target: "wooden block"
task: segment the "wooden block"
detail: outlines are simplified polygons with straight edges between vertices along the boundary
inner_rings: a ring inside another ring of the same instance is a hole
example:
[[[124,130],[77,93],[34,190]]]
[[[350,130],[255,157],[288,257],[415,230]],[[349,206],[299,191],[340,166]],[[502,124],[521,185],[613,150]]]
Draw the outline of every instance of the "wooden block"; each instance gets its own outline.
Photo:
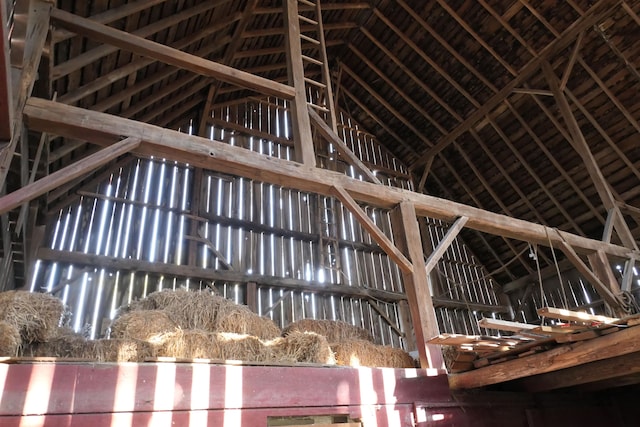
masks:
[[[478,325],[483,328],[494,329],[514,332],[518,332],[522,331],[536,328],[536,325],[532,325],[524,323],[508,321],[497,319],[483,318],[478,321]]]
[[[565,326],[540,326],[533,330],[536,332],[541,332],[553,336],[568,334],[586,330],[588,328],[585,326],[579,326],[567,325]]]
[[[576,333],[560,335],[555,338],[556,342],[561,343],[574,342],[581,341],[594,338],[600,335],[597,330],[587,330],[585,331]]]
[[[543,307],[537,310],[537,312],[540,316],[576,322],[589,323],[615,323],[621,320],[618,318],[614,318],[598,315],[591,315],[587,313],[549,307]]]

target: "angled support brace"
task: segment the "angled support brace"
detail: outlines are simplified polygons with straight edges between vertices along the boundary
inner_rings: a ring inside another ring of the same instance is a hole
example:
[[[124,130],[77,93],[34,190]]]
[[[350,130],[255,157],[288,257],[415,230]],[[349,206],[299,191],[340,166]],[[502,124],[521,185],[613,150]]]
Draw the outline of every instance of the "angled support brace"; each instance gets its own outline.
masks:
[[[406,273],[411,273],[414,269],[412,264],[387,236],[383,234],[377,226],[344,188],[335,186],[331,190],[331,194],[340,200],[345,207],[357,218],[360,223],[371,235],[378,244],[387,254],[391,258],[396,262],[401,270]]]
[[[373,183],[382,184],[379,180],[371,171],[352,151],[322,118],[315,112],[311,106],[307,106],[312,125],[314,125],[321,135],[334,145],[340,154],[348,160],[350,164],[365,175]]]
[[[70,165],[53,173],[48,176],[0,198],[0,214],[8,212],[13,209],[46,193],[47,192],[76,178],[92,171],[118,157],[131,151],[136,149],[140,144],[140,139],[134,138],[127,138],[116,143]]]
[[[454,240],[470,218],[463,216],[458,218],[454,224],[450,228],[434,250],[429,256],[426,262],[425,267],[426,274],[428,276]]]

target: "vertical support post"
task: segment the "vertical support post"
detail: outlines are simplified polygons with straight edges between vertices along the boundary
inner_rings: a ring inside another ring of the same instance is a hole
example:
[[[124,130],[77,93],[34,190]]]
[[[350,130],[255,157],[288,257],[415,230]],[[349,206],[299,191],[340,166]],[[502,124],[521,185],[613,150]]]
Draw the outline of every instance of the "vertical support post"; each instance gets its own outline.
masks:
[[[295,87],[295,98],[291,100],[292,130],[294,140],[295,154],[295,160],[308,167],[315,167],[315,157],[310,120],[307,108],[307,102],[305,90],[304,70],[302,60],[302,54],[300,36],[300,24],[298,16],[298,5],[297,0],[284,0],[283,4],[284,10],[285,44],[289,85]]]
[[[423,368],[443,368],[443,357],[439,346],[426,344],[427,340],[439,334],[439,330],[432,301],[432,297],[424,264],[424,254],[422,246],[421,235],[414,204],[408,202],[402,202],[391,212],[392,225],[395,243],[400,250],[404,253],[414,266],[411,272],[403,270],[402,275],[414,328],[417,346],[420,358],[420,363]]]
[[[257,294],[258,290],[257,289],[257,282],[248,282],[246,285],[246,304],[249,308],[249,309],[255,313],[258,313]]]
[[[13,117],[13,106],[12,83],[9,52],[8,21],[8,10],[6,0],[0,0],[0,93],[2,97],[0,100],[0,123],[5,123],[5,126],[0,126],[0,144],[7,143],[11,140]]]
[[[196,216],[199,216],[203,174],[202,169],[196,168],[194,175],[194,178],[191,213]],[[189,240],[188,259],[188,265],[195,266],[197,262],[197,255],[198,243],[194,240]],[[198,229],[200,222],[195,218],[191,220],[190,230],[193,236],[198,236]]]

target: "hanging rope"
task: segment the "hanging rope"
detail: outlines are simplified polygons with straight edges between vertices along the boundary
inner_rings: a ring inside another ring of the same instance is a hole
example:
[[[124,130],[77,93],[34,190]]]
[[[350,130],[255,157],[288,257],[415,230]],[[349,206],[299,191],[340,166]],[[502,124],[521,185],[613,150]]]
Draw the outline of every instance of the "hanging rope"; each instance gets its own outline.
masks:
[[[539,284],[541,299],[541,303],[545,306],[549,306],[548,301],[544,292],[543,285],[538,257],[537,245],[533,245],[529,244],[530,248],[530,255],[535,261]]]
[[[554,262],[556,270],[558,277],[561,293],[563,305],[563,309],[568,309],[568,302],[559,266],[556,256],[555,251],[550,238],[547,228],[545,226],[545,231],[549,245],[551,249]],[[558,231],[554,227],[554,230]]]

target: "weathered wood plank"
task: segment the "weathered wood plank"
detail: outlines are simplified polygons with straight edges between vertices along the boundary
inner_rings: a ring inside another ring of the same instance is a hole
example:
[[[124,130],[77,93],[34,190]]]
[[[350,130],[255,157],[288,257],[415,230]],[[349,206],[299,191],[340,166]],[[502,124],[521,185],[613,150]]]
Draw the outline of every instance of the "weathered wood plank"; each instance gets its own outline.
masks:
[[[426,274],[429,275],[440,259],[444,254],[467,222],[469,218],[464,216],[462,216],[456,220],[456,221],[449,229],[443,238],[438,244],[438,245],[429,256],[425,265]]]
[[[539,374],[556,371],[600,360],[604,360],[640,351],[640,327],[632,327],[616,333],[586,341],[559,347],[551,350],[526,357],[480,368],[476,370],[450,376],[449,381],[452,389],[461,389],[474,388]]]
[[[617,322],[621,319],[598,315],[592,315],[585,312],[579,312],[551,307],[542,307],[537,310],[537,312],[540,316],[545,317],[576,322],[591,323],[597,323],[612,324]]]
[[[13,119],[12,87],[9,51],[9,47],[8,26],[7,27],[8,18],[7,13],[8,9],[4,0],[0,0],[0,93],[0,123],[4,123],[5,125],[0,126],[0,142],[6,142],[11,140]]]

